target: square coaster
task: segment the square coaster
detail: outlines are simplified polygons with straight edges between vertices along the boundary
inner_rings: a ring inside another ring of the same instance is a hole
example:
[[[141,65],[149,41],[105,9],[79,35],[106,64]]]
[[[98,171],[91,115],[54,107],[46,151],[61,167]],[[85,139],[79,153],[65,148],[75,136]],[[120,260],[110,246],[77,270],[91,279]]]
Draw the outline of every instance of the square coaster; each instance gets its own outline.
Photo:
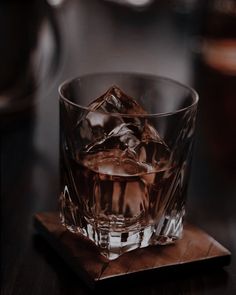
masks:
[[[214,239],[206,233],[195,226],[186,223],[184,227],[183,237],[174,244],[163,246],[152,246],[145,248],[135,250],[121,255],[118,259],[110,261],[100,254],[98,248],[89,240],[82,235],[72,233],[60,224],[59,216],[59,212],[43,212],[35,215],[35,226],[38,231],[65,261],[77,274],[81,278],[92,288],[105,280],[112,279],[139,274],[149,271],[167,271],[178,269],[184,269],[215,266],[223,266],[229,264],[231,253]]]

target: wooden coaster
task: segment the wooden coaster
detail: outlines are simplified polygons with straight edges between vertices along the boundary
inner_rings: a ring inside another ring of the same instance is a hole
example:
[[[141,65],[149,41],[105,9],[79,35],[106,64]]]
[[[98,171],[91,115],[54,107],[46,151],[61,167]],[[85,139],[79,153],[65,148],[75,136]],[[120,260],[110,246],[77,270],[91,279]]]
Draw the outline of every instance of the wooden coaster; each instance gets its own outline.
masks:
[[[184,268],[186,269],[210,266],[223,266],[229,264],[231,253],[209,235],[193,225],[185,224],[183,238],[174,244],[166,246],[154,246],[135,250],[121,255],[118,259],[111,261],[100,255],[98,248],[89,240],[81,235],[73,234],[66,230],[60,223],[58,213],[44,212],[35,215],[35,226],[38,231],[50,244],[58,253],[87,284],[92,287],[105,280],[118,277],[137,274],[148,271],[167,271]]]

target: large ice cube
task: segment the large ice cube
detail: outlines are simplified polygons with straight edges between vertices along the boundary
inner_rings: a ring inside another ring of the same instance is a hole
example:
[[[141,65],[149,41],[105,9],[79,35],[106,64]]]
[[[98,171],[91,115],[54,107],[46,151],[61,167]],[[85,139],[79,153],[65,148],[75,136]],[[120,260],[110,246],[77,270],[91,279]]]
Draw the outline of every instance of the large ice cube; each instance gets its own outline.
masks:
[[[109,88],[107,92],[89,104],[90,109],[95,110],[97,110],[108,113],[133,114],[146,114],[146,111],[131,97],[125,94],[121,89],[116,86],[113,86]]]
[[[78,153],[96,153],[102,151],[119,149],[123,151],[123,157],[132,158],[138,162],[147,163],[154,165],[158,164],[163,159],[169,157],[169,151],[168,147],[162,139],[159,134],[146,115],[146,111],[131,97],[125,94],[116,86],[112,86],[107,92],[100,97],[94,100],[89,106],[90,110],[78,123],[79,137],[84,144],[82,150]],[[114,115],[107,115],[110,113],[116,114]],[[141,114],[145,116],[137,116]]]

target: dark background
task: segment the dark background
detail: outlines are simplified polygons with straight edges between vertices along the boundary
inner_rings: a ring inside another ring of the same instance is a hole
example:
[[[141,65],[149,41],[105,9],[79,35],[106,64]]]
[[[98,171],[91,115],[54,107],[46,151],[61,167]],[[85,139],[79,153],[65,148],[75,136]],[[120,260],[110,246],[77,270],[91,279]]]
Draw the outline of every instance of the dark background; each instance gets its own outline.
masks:
[[[161,279],[156,278],[150,283],[140,280],[130,284],[126,283],[112,289],[114,294],[234,294],[236,290],[236,137],[236,58],[234,53],[225,59],[224,55],[229,48],[236,51],[236,1],[231,0],[197,1],[154,1],[151,6],[140,10],[130,6],[117,5],[109,1],[89,0],[73,0],[61,1],[59,5],[52,5],[59,1],[2,1],[0,5],[0,139],[1,189],[1,258],[2,294],[85,294],[90,293],[87,288],[36,233],[32,221],[34,212],[56,210],[59,179],[58,166],[59,162],[58,141],[59,134],[58,101],[57,87],[62,81],[71,77],[92,72],[111,71],[129,71],[156,74],[170,77],[196,88],[200,95],[199,111],[191,178],[188,197],[187,219],[204,229],[232,252],[232,263],[222,270],[210,269],[182,275],[177,273]],[[111,295],[111,290],[103,292]]]

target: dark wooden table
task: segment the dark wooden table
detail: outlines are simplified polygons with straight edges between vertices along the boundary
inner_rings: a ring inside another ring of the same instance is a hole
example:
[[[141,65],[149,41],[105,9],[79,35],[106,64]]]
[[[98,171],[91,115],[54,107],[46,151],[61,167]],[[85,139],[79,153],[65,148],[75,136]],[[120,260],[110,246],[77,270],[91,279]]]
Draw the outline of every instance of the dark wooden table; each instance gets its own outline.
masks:
[[[168,76],[197,88],[200,94],[200,99],[197,131],[187,209],[187,219],[204,229],[232,252],[232,263],[223,269],[214,269],[190,272],[184,274],[176,272],[152,279],[145,278],[122,283],[115,287],[107,286],[103,291],[108,294],[236,294],[236,138],[236,75],[226,73],[205,64],[198,49],[195,34],[200,32],[204,22],[202,11],[181,1],[177,5],[168,1],[159,1],[146,11],[136,11],[96,0],[83,0],[65,1],[59,6],[51,6],[45,2],[35,0],[22,3],[15,1],[0,4],[0,104],[1,198],[1,235],[2,295],[29,294],[90,294],[86,286],[36,232],[33,226],[33,216],[35,212],[56,210],[59,179],[59,155],[58,148],[59,126],[57,88],[62,81],[70,77],[91,72],[110,71],[126,71],[143,72]],[[2,107],[8,96],[12,98],[9,109]]]

